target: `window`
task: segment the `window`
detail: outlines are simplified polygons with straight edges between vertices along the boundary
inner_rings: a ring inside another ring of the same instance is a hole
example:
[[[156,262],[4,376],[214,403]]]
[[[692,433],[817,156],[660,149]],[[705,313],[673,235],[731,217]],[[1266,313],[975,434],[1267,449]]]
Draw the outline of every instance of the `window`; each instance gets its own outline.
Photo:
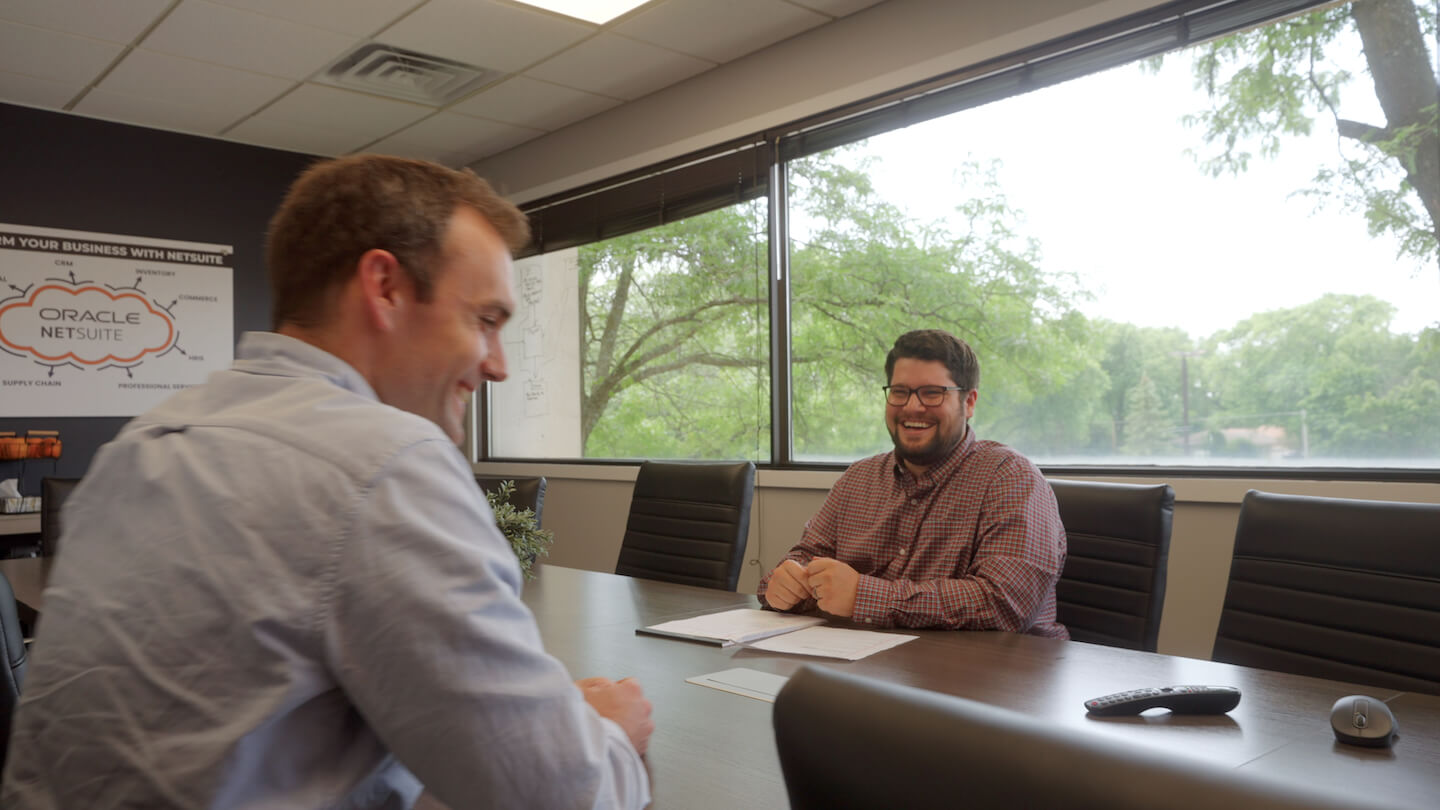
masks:
[[[790,164],[795,358],[826,357],[828,346],[842,345],[844,358],[815,371],[796,360],[796,379],[844,380],[848,405],[796,400],[795,445],[800,458],[883,450],[883,433],[870,447],[845,445],[880,414],[877,375],[890,337],[907,327],[942,326],[970,341],[982,359],[982,386],[975,422],[980,435],[1015,446],[1042,463],[1433,466],[1440,457],[1440,285],[1432,211],[1440,213],[1434,83],[1424,42],[1434,38],[1433,17],[1405,1],[1326,9],[1214,42],[1113,68],[800,158]],[[1381,110],[1375,94],[1401,67],[1423,69],[1430,91],[1408,108]],[[1387,49],[1367,59],[1361,36],[1382,37],[1370,16],[1379,4],[1410,12],[1412,41],[1385,31]],[[852,303],[836,300],[828,275],[841,266]],[[840,337],[812,328],[841,319]]]
[[[983,366],[975,429],[1050,466],[1440,467],[1440,144],[1434,75],[1435,7],[1403,0],[1365,0],[1252,26],[1271,4],[1179,5],[1083,36],[1089,44],[1057,43],[881,100],[867,110],[800,124],[754,141],[777,144],[779,188],[767,189],[762,168],[748,168],[744,188],[784,203],[773,215],[753,196],[597,241],[576,239],[536,260],[568,263],[569,308],[544,317],[579,353],[546,384],[574,386],[566,446],[535,450],[526,431],[496,430],[491,455],[558,458],[739,457],[787,463],[847,462],[887,448],[882,395],[884,356],[895,336],[910,328],[944,327],[973,343]],[[500,388],[496,391],[496,425],[536,408]],[[778,260],[767,260],[770,230],[785,236]]]
[[[505,343],[513,384],[492,387],[495,418],[511,426],[492,433],[493,456],[543,458],[741,458],[764,462],[769,457],[768,312],[766,203],[761,199],[743,202],[653,228],[521,260],[517,265],[517,285],[523,301],[519,322],[507,328]]]

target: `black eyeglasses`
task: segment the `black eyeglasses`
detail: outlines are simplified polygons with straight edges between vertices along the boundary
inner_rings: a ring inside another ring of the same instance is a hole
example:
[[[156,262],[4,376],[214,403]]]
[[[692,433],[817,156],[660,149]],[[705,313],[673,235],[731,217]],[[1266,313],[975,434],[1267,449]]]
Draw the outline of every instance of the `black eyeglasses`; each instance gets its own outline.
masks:
[[[959,386],[924,386],[912,389],[907,387],[886,385],[881,388],[887,394],[887,401],[890,405],[903,407],[908,403],[912,395],[917,396],[922,406],[933,407],[942,404],[947,392],[969,390]]]

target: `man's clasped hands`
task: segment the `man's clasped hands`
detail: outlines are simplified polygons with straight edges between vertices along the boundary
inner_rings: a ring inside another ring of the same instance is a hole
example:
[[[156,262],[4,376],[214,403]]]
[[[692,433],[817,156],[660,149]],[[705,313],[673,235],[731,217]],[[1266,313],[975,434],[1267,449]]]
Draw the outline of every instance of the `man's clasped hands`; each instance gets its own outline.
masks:
[[[774,569],[765,596],[768,605],[779,610],[787,610],[813,597],[822,611],[838,617],[849,617],[853,615],[859,577],[858,572],[847,564],[831,558],[816,557],[805,566],[794,560],[787,559]]]

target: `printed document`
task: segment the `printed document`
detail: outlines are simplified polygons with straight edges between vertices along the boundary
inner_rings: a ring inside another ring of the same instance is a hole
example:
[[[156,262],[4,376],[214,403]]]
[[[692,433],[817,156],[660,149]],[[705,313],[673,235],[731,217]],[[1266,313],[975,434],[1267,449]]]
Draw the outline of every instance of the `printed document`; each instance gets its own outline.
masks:
[[[676,637],[704,642],[722,646],[733,646],[822,624],[825,620],[821,617],[793,615],[749,608],[740,608],[679,620],[675,620],[637,629],[636,633]]]
[[[829,627],[811,627],[784,635],[757,641],[748,645],[750,649],[853,660],[857,660],[918,638],[914,635],[899,634]]]

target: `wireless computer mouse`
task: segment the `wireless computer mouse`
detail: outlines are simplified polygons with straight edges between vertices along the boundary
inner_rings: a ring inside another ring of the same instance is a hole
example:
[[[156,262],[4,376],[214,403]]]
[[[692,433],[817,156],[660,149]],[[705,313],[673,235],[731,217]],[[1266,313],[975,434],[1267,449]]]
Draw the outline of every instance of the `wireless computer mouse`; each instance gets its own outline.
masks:
[[[1350,695],[1337,700],[1331,710],[1330,720],[1336,739],[1341,743],[1370,747],[1388,747],[1398,735],[1398,723],[1388,706],[1383,701],[1364,695]]]

